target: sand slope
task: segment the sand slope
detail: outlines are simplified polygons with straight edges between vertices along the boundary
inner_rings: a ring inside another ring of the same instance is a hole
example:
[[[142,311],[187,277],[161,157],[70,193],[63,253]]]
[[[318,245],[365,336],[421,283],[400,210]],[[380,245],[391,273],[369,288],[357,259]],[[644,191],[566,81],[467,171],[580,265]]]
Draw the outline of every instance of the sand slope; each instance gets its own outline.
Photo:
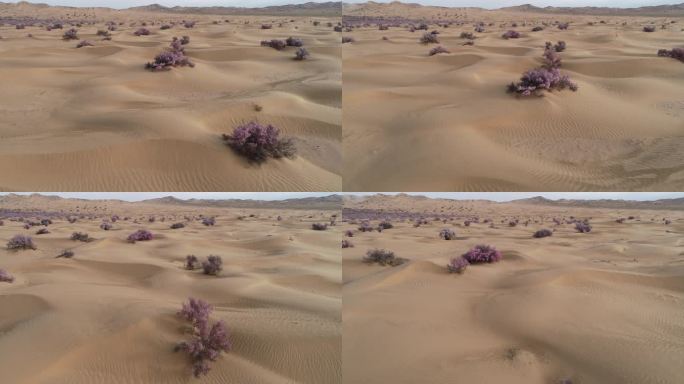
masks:
[[[680,362],[684,356],[684,263],[681,234],[684,229],[681,212],[569,209],[502,204],[494,208],[479,202],[464,203],[462,208],[473,208],[468,212],[451,211],[451,207],[435,203],[431,210],[415,209],[404,202],[403,210],[422,212],[427,218],[441,214],[455,219],[447,224],[438,221],[416,228],[409,222],[394,221],[395,228],[379,233],[357,233],[350,239],[356,247],[343,250],[344,298],[343,327],[343,382],[348,383],[502,383],[548,384],[569,380],[573,383],[674,383],[681,382]],[[496,264],[470,266],[463,275],[447,274],[445,266],[451,257],[458,256],[479,243],[495,245],[503,254],[503,261]],[[360,261],[366,250],[378,247],[391,250],[410,261],[399,267],[371,266]],[[571,216],[591,219],[593,230],[588,234],[578,234],[569,223],[555,227],[550,218]],[[483,223],[464,227],[460,220],[475,217],[495,219],[495,229]],[[455,230],[459,239],[448,241],[438,239],[439,230],[445,227]],[[551,238],[532,239],[532,232],[545,227],[557,230]],[[530,219],[532,223],[511,228],[507,224],[511,218]],[[633,214],[637,218],[620,225],[613,220]],[[663,215],[675,220],[669,226],[662,224]],[[356,229],[357,225],[349,224],[342,229]]]
[[[32,236],[39,249],[31,251],[10,252],[4,249],[5,242],[16,233],[33,234],[38,229],[24,230],[19,223],[6,220],[0,228],[0,266],[14,275],[17,280],[12,284],[0,283],[0,368],[6,383],[194,383],[186,354],[173,352],[174,345],[188,337],[183,332],[184,322],[174,315],[189,296],[205,299],[216,308],[210,320],[224,320],[230,330],[234,349],[218,359],[202,383],[341,383],[341,273],[339,253],[339,230],[311,231],[312,221],[324,222],[335,211],[198,209],[184,210],[160,206],[134,206],[126,208],[114,203],[80,203],[78,209],[86,217],[73,224],[58,220],[48,227],[51,234]],[[182,269],[183,261],[189,253],[204,259],[211,254],[223,256],[224,270],[217,278]],[[170,230],[169,224],[197,214],[218,215],[216,226],[207,228],[195,220],[182,229]],[[111,231],[100,230],[98,217],[110,208],[122,216],[131,215],[130,221],[117,221]],[[147,228],[159,237],[151,241],[132,244],[125,242],[126,236],[138,228]],[[73,231],[87,232],[97,240],[89,243],[72,242],[68,239]],[[75,251],[74,259],[54,258],[65,248]],[[156,223],[146,223],[147,215],[156,215]],[[62,206],[66,212],[75,212],[77,208]],[[256,214],[239,221],[238,215]]]
[[[430,30],[438,29],[440,44],[451,52],[430,57],[427,52],[436,45],[423,45],[417,42],[424,31],[409,32],[405,25],[380,32],[377,25],[361,26],[346,34],[357,42],[344,45],[344,189],[350,191],[500,191],[529,190],[570,191],[627,190],[675,190],[682,187],[682,158],[684,119],[684,70],[680,61],[655,56],[658,49],[682,46],[681,17],[675,25],[667,18],[545,15],[491,11],[415,7],[394,3],[390,5],[370,5],[350,13],[354,16],[392,16],[407,19],[432,19]],[[579,84],[579,92],[554,92],[542,98],[517,99],[505,93],[507,84],[517,80],[524,71],[540,65],[545,41],[565,40],[568,49],[562,53],[563,71]],[[461,32],[473,32],[473,22],[485,21],[485,33],[476,33],[475,46],[462,46]],[[567,32],[550,25],[542,32],[530,32],[533,26],[557,21],[572,22]],[[523,33],[522,39],[503,40],[500,35],[510,28]],[[643,33],[642,26],[653,23],[659,28],[653,33]],[[455,22],[446,29],[436,25],[437,19]]]
[[[75,49],[78,40],[64,41],[60,38],[66,29],[48,31],[36,25],[18,31],[11,25],[0,26],[1,78],[4,86],[0,92],[0,180],[1,190],[120,191],[216,190],[231,191],[339,190],[341,186],[341,68],[339,36],[326,23],[340,21],[334,18],[308,17],[246,16],[237,17],[157,14],[153,13],[88,9],[85,21],[94,23],[77,27],[80,39],[92,40],[96,46]],[[296,158],[272,161],[260,166],[250,164],[223,145],[220,134],[231,132],[237,125],[254,120],[281,128],[282,134],[295,139],[299,154]],[[170,44],[172,37],[188,35],[192,41],[185,50],[196,68],[177,68],[167,72],[151,73],[142,67]],[[302,38],[311,55],[309,61],[295,61],[292,46],[282,52],[259,46],[260,41],[273,38],[284,39],[290,36]],[[27,9],[5,5],[0,16],[30,15],[41,19],[65,17],[63,8]],[[95,34],[109,20],[125,23],[112,32],[112,41],[104,41]],[[179,22],[184,19],[196,20],[196,26],[190,30],[179,24],[167,30],[160,30],[160,23]],[[144,21],[152,35],[139,37],[132,34]],[[261,24],[273,24],[272,30],[260,30]],[[321,21],[320,27],[312,25],[313,20]],[[257,113],[255,104],[264,109]]]

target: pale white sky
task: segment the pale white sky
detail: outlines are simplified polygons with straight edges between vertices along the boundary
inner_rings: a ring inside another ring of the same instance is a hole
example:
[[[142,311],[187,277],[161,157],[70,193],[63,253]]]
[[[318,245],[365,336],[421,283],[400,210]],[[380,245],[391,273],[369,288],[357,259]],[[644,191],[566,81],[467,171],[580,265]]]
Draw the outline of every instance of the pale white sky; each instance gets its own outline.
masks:
[[[317,197],[328,196],[334,193],[314,192],[315,193],[300,192],[237,192],[233,193],[227,192],[208,192],[204,193],[184,192],[41,192],[38,194],[58,196],[66,198],[93,199],[115,199],[127,201],[137,201],[157,198],[169,196],[173,196],[180,199],[238,199],[261,200],[280,200],[296,198]],[[13,194],[24,195],[29,195],[33,193],[29,192],[16,192]],[[0,196],[10,194],[3,191]]]
[[[407,192],[407,194],[425,196],[433,198],[438,198],[472,200],[479,199],[497,201],[507,201],[532,197],[539,196],[554,200],[563,199],[574,199],[595,200],[599,199],[632,200],[649,201],[654,200],[676,198],[684,198],[684,192],[581,192],[490,192],[486,193],[482,192]],[[361,192],[357,193],[343,193],[350,195],[372,195],[377,193],[368,193]],[[383,192],[389,195],[397,194],[397,192]]]

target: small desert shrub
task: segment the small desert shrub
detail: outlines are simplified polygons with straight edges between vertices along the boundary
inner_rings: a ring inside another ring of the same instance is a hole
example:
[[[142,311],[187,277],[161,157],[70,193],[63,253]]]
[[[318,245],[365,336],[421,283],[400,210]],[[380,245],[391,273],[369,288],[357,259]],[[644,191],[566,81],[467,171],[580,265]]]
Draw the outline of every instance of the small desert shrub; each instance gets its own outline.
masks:
[[[591,231],[592,227],[591,226],[588,222],[576,222],[575,224],[575,228],[577,232],[583,233],[587,233]]]
[[[209,255],[206,262],[202,263],[203,274],[213,275],[217,275],[222,269],[222,260],[220,256]]]
[[[287,46],[297,47],[301,47],[303,46],[303,42],[301,39],[292,37],[288,37],[285,41]]]
[[[110,35],[110,32],[106,30],[98,30],[96,34],[97,36],[101,36],[105,37]]]
[[[148,241],[153,239],[153,234],[150,232],[146,230],[140,229],[142,230],[138,230],[131,234],[127,237],[127,241],[131,243],[134,243],[138,241]]]
[[[209,317],[213,309],[211,305],[201,300],[197,299],[189,298],[188,303],[184,303],[182,309],[177,314],[192,324],[193,331],[192,340],[181,342],[176,347],[176,351],[184,351],[189,354],[193,365],[193,376],[199,377],[208,373],[210,369],[209,364],[210,361],[216,361],[222,352],[229,352],[231,345],[226,327],[222,321],[216,322],[213,326],[209,327]]]
[[[561,52],[565,51],[566,47],[567,47],[565,41],[559,41],[555,44],[550,43],[552,42],[546,42],[545,52],[551,50],[552,50],[556,52]]]
[[[510,31],[506,31],[503,35],[502,33],[502,38],[507,39],[511,39],[518,38],[520,37],[520,33],[516,31],[512,30],[508,30]]]
[[[76,29],[72,28],[71,28],[64,33],[62,37],[65,40],[74,40],[78,39],[78,32]]]
[[[270,24],[262,24],[261,27],[262,30],[268,29],[272,29],[272,25]]]
[[[173,67],[180,66],[187,66],[194,67],[194,65],[185,54],[184,48],[180,40],[174,37],[168,50],[161,53],[156,56],[153,62],[146,63],[145,68],[152,71],[169,70]]]
[[[543,30],[544,28],[540,26],[536,26],[530,31],[534,32],[538,32]]]
[[[74,256],[74,252],[70,250],[64,250],[63,252],[56,256],[56,258],[71,258]]]
[[[80,48],[88,46],[94,46],[94,44],[90,41],[86,40],[82,40],[77,44],[76,48]]]
[[[679,60],[679,61],[684,62],[684,48],[674,48],[671,50],[662,49],[657,51],[657,53],[659,57],[668,57]]]
[[[185,28],[194,28],[195,24],[195,22],[193,21],[185,21],[183,24]]]
[[[215,218],[213,217],[202,218],[202,224],[206,226],[214,226],[215,224]]]
[[[523,96],[529,96],[533,94],[541,95],[541,91],[545,91],[562,90],[568,88],[573,91],[577,91],[578,85],[570,80],[569,76],[561,74],[560,70],[561,62],[560,56],[552,49],[548,45],[544,52],[544,63],[542,67],[533,69],[524,73],[518,83],[511,83],[508,87],[508,92]]]
[[[0,282],[13,283],[14,281],[14,277],[5,270],[4,269],[0,269]]]
[[[271,125],[264,126],[256,122],[249,122],[234,129],[232,135],[223,134],[223,139],[226,144],[239,154],[245,156],[251,161],[259,163],[266,161],[270,157],[275,158],[294,157],[296,150],[294,143],[291,138],[279,138],[280,133],[279,129]]]
[[[470,32],[461,32],[460,37],[462,39],[466,39],[471,40],[475,39],[475,36]]]
[[[349,248],[354,247],[350,240],[346,240],[348,239],[343,239],[341,243],[341,247],[344,248]]]
[[[77,220],[77,218],[75,217],[69,217],[68,220],[68,222],[72,224],[76,222]]]
[[[7,244],[7,250],[25,250],[29,249],[34,250],[37,248],[33,242],[31,237],[23,235],[16,235],[10,239]]]
[[[345,231],[345,236],[348,237],[353,237],[354,235],[353,231],[352,230],[349,230]]]
[[[170,226],[171,229],[177,229],[184,228],[186,224],[178,222],[180,223],[175,223]]]
[[[273,39],[271,40],[267,40],[261,41],[260,45],[263,46],[270,47],[277,50],[284,50],[287,45],[285,41],[283,40]]]
[[[656,28],[655,26],[650,25],[648,26],[644,26],[643,28],[643,32],[655,32]]]
[[[15,27],[15,29],[19,30],[24,29],[25,29],[25,25],[23,24],[16,24]]]
[[[353,37],[347,36],[343,36],[341,42],[343,43],[341,44],[351,43],[355,42],[355,39]]]
[[[547,229],[542,229],[537,231],[533,234],[534,239],[535,238],[540,238],[552,236],[553,232],[551,230]]]
[[[190,37],[188,36],[183,36],[179,39],[178,39],[175,37],[173,38],[174,42],[175,40],[179,40],[180,44],[182,45],[186,45],[190,43]]]
[[[569,23],[559,23],[558,25],[558,29],[563,30],[567,30],[569,27]]]
[[[39,229],[36,233],[36,235],[48,234],[50,233],[48,229],[46,228],[43,228]]]
[[[422,36],[419,41],[420,43],[425,44],[438,44],[439,42],[438,38],[436,34],[425,32]]]
[[[188,270],[193,270],[197,269],[201,267],[201,264],[199,260],[196,256],[192,255],[187,255],[186,258],[184,267]]]
[[[479,33],[483,33],[485,30],[484,26],[479,25],[474,28],[474,31]]]
[[[438,47],[432,48],[429,52],[429,56],[433,56],[437,54],[446,53],[450,53],[449,51],[441,46],[436,46]]]
[[[145,36],[150,35],[150,31],[146,28],[138,28],[134,33],[135,36]]]
[[[463,257],[456,257],[451,259],[447,266],[449,273],[455,273],[462,274],[466,269],[470,263]]]
[[[295,60],[299,60],[299,61],[307,59],[310,55],[307,49],[302,47],[299,47],[295,53]]]
[[[328,225],[323,223],[313,223],[312,225],[312,229],[315,230],[320,231],[327,230]]]
[[[171,28],[171,26],[167,24],[163,24],[160,26],[160,30],[167,30]]]
[[[382,249],[375,249],[373,250],[369,250],[363,260],[364,262],[369,263],[375,263],[379,264],[383,266],[389,265],[390,266],[397,266],[403,264],[406,260],[396,257],[394,253],[390,251]]]
[[[443,228],[439,233],[439,237],[444,240],[452,240],[456,239],[456,233],[452,230],[447,228]]]
[[[493,246],[485,245],[477,245],[461,256],[471,264],[486,263],[491,263],[500,261],[502,257],[501,253]]]
[[[113,228],[111,224],[107,222],[104,222],[100,224],[100,228],[103,230],[107,231]]]
[[[87,242],[91,241],[91,239],[87,233],[77,232],[73,232],[70,238],[72,241],[76,241]]]
[[[384,229],[389,229],[393,228],[393,224],[390,222],[386,220],[384,220],[378,224],[378,227]]]

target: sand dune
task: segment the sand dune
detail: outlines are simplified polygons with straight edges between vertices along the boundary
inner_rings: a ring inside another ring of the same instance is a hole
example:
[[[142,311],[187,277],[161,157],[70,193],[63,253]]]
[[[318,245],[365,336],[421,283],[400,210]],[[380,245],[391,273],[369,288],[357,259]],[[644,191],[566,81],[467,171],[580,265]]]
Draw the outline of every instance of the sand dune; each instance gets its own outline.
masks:
[[[684,305],[684,260],[681,247],[684,214],[680,211],[554,207],[542,205],[436,200],[377,196],[370,200],[345,202],[344,220],[351,219],[342,229],[354,230],[353,248],[343,249],[343,382],[348,383],[541,383],[680,383],[680,362],[684,356]],[[447,273],[446,264],[476,244],[494,244],[504,255],[500,263],[470,266],[462,275]],[[361,261],[367,250],[375,248],[389,249],[409,262],[396,267],[372,266]],[[356,229],[363,217],[392,217],[393,229],[361,233]],[[555,225],[551,219],[572,217],[589,218],[593,229],[589,234],[578,234],[571,224]],[[437,233],[443,228],[452,228],[457,234],[457,240],[440,240]],[[542,227],[556,230],[551,237],[536,239],[531,235]],[[494,226],[481,222],[463,226],[462,221],[476,217],[493,220]],[[400,218],[426,217],[430,223],[415,228],[412,221]],[[520,219],[518,226],[509,228],[509,220]],[[615,219],[636,216],[620,225]],[[663,224],[666,216],[673,224]]]
[[[341,271],[339,253],[339,230],[311,231],[311,222],[327,222],[339,210],[247,209],[224,209],[107,201],[50,200],[52,211],[43,210],[46,200],[33,196],[2,202],[0,266],[15,277],[14,284],[0,283],[0,368],[6,383],[193,383],[189,358],[184,353],[173,351],[175,345],[189,336],[183,332],[184,322],[175,315],[187,297],[201,298],[215,306],[211,321],[224,320],[229,328],[233,349],[218,359],[202,383],[341,383]],[[190,253],[202,259],[211,254],[223,257],[224,271],[217,277],[183,269],[184,258]],[[25,230],[20,222],[6,217],[42,217],[51,212],[53,223],[48,227],[50,234],[35,235],[38,227]],[[7,251],[3,244],[15,234],[31,234],[38,250]],[[149,229],[156,237],[151,242],[126,243],[127,235],[139,228]],[[102,219],[116,213],[122,217],[108,232],[99,228]],[[87,232],[95,241],[84,243],[68,240],[73,231]],[[216,225],[208,228],[195,219],[200,214],[216,217]],[[72,259],[54,258],[66,248],[76,253]],[[186,222],[186,228],[169,229],[173,222]],[[63,218],[72,215],[80,217],[73,225]],[[157,219],[153,224],[146,221],[151,215]]]
[[[18,30],[11,23],[0,27],[0,50],[3,88],[0,92],[0,134],[3,139],[0,145],[0,190],[121,191],[194,191],[199,190],[242,191],[339,190],[341,186],[341,68],[339,36],[327,23],[338,23],[340,18],[273,16],[179,15],[162,13],[50,7],[41,8],[26,4],[0,6],[0,18],[28,16],[41,22]],[[299,151],[297,158],[270,161],[260,166],[250,164],[222,144],[221,134],[230,133],[237,125],[254,120],[280,128],[283,135],[293,137]],[[190,36],[186,54],[196,65],[157,73],[148,72],[142,67],[167,47],[173,36]],[[290,36],[301,38],[311,55],[309,60],[295,62],[292,46],[281,52],[260,46],[260,40],[284,39]],[[64,41],[60,38],[66,29],[47,31],[40,23],[67,19],[85,22],[78,30],[79,40]],[[106,29],[106,21],[120,22],[110,41],[104,41],[95,32]],[[159,25],[189,19],[197,22],[191,30],[179,24],[162,31]],[[151,33],[148,37],[133,34],[144,21]],[[95,46],[76,49],[76,44],[83,39],[92,41]],[[262,30],[260,24],[272,24],[274,29]],[[255,111],[256,104],[264,109]]]
[[[394,2],[388,5],[370,3],[345,9],[346,22],[357,26],[344,34],[357,40],[343,48],[344,84],[344,189],[350,191],[513,191],[520,190],[589,191],[612,190],[676,190],[682,187],[682,131],[684,127],[683,70],[680,61],[656,57],[657,49],[682,47],[681,15],[673,17],[580,16],[413,6]],[[506,93],[506,87],[525,71],[540,65],[545,41],[565,41],[568,49],[560,54],[563,61],[562,70],[580,86],[578,92],[567,91],[548,93],[543,97],[517,98]],[[439,30],[439,43],[451,53],[428,56],[435,44],[423,45],[418,42],[424,31],[409,32],[408,24],[428,20],[430,30]],[[512,28],[522,33],[522,38],[505,40],[501,33]],[[460,32],[475,33],[474,46],[465,46]],[[484,33],[472,32],[475,22],[485,22]],[[379,17],[385,17],[389,30],[378,30]],[[561,31],[553,22],[570,22],[569,30]],[[643,26],[651,24],[658,26],[654,33],[641,32]],[[542,32],[530,30],[547,22]]]

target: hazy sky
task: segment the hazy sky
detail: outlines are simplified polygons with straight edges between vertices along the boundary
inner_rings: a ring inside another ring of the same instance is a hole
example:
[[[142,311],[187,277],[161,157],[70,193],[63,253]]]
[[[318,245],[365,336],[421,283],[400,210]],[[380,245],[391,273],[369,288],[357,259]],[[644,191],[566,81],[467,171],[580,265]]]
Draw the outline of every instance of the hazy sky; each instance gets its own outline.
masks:
[[[330,0],[112,0],[31,0],[35,3],[47,3],[53,5],[60,5],[82,7],[102,6],[114,8],[125,8],[156,3],[167,6],[228,6],[251,7],[261,7],[265,6],[304,3],[309,1],[318,2],[324,2]],[[406,0],[405,2],[413,2],[428,5],[448,6],[453,7],[475,6],[485,8],[497,8],[528,3],[538,6],[599,6],[622,7],[635,7],[647,5],[678,4],[684,0]],[[366,2],[366,0],[344,0],[348,2]],[[0,0],[4,2],[17,2],[20,0]],[[392,0],[374,0],[378,2],[389,2]]]
[[[265,192],[261,193],[239,192],[232,193],[224,192],[208,192],[204,193],[182,192],[41,192],[42,195],[55,195],[66,198],[95,199],[115,199],[129,201],[137,201],[168,196],[173,196],[180,199],[189,199],[193,198],[202,199],[240,199],[263,200],[280,200],[294,198],[301,198],[319,196],[328,196],[333,193],[328,193],[282,192]],[[29,192],[14,193],[24,195],[29,195]],[[1,195],[8,195],[4,191]]]
[[[568,192],[492,192],[488,193],[476,192],[409,192],[408,195],[420,195],[435,198],[462,199],[480,199],[498,201],[507,201],[538,196],[542,196],[546,198],[555,200],[560,199],[605,199],[628,200],[653,200],[673,198],[684,198],[684,192],[655,192],[651,193],[631,192],[578,192],[574,193]],[[354,195],[371,195],[376,193],[346,193]],[[397,194],[388,192],[384,194]]]

